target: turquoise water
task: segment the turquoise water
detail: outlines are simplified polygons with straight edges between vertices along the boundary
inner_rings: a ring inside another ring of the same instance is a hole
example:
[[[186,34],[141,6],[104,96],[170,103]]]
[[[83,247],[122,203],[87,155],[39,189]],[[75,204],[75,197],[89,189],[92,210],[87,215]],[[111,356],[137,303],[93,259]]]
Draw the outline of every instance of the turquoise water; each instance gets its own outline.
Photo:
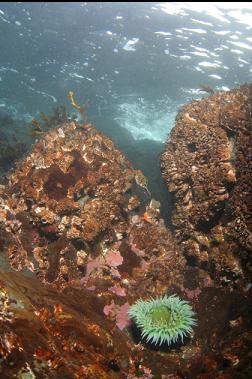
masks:
[[[250,3],[86,3],[24,3],[20,2],[10,3],[0,3],[0,40],[1,46],[0,69],[0,116],[9,115],[15,119],[20,120],[15,130],[1,122],[0,136],[1,140],[12,139],[12,130],[17,140],[25,140],[25,135],[21,129],[22,122],[30,122],[33,117],[38,117],[40,111],[50,113],[55,106],[65,103],[72,112],[67,96],[70,90],[74,91],[79,102],[89,102],[88,113],[89,120],[112,139],[131,161],[136,168],[142,169],[149,180],[150,188],[154,197],[162,201],[164,214],[168,214],[169,202],[164,202],[168,195],[160,176],[158,159],[171,129],[174,125],[176,114],[180,107],[193,99],[199,99],[207,94],[200,91],[200,85],[206,84],[217,90],[227,90],[252,79],[252,35],[251,31],[252,7]]]

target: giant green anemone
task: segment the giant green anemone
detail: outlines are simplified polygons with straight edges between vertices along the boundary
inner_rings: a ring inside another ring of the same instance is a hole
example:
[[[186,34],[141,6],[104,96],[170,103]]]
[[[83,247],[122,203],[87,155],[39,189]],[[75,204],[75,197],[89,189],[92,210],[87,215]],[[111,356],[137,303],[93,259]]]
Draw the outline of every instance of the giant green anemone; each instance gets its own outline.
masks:
[[[129,316],[133,319],[142,332],[142,338],[146,338],[146,341],[159,345],[166,343],[169,345],[174,342],[177,342],[180,336],[182,343],[185,336],[193,332],[192,326],[196,324],[195,314],[187,301],[183,301],[178,297],[174,295],[168,296],[166,295],[161,298],[152,299],[145,301],[140,299],[134,304],[130,308],[128,312]]]

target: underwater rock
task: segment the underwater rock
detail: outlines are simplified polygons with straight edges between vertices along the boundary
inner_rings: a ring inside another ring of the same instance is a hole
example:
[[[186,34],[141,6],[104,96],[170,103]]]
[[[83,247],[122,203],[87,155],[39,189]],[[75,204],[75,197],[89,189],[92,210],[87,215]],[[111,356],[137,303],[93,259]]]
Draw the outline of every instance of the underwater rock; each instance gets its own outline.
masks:
[[[172,221],[177,239],[189,263],[209,270],[219,282],[242,287],[246,282],[250,282],[252,269],[251,262],[252,218],[252,185],[252,84],[227,92],[218,92],[213,95],[191,103],[183,107],[176,119],[176,125],[172,131],[161,158],[161,168],[163,177],[169,190],[173,196],[174,205],[172,217]]]
[[[97,298],[99,309],[95,307],[90,311],[107,321],[103,325],[103,331],[94,325],[94,330],[97,335],[123,330],[129,326],[128,307],[140,297],[147,296],[161,295],[171,286],[183,281],[183,272],[185,260],[179,253],[171,235],[160,218],[159,203],[150,198],[143,175],[139,170],[135,170],[111,141],[89,124],[83,125],[71,122],[49,131],[34,146],[32,151],[8,177],[8,184],[0,186],[0,245],[12,269],[21,273],[17,275],[18,280],[31,280],[38,289],[31,294],[45,311],[49,321],[53,316],[47,301],[39,300],[41,291],[55,291],[55,303],[62,307],[61,291],[67,291],[70,299],[74,291],[78,292],[78,307],[85,308],[87,302]],[[134,362],[142,362],[143,358],[135,354],[130,358],[134,345],[132,338],[124,331],[125,345],[125,361],[122,365],[108,347],[98,355],[105,361],[116,360],[121,372],[119,376],[95,374],[101,363],[95,357],[89,361],[96,362],[97,368],[87,372],[87,378],[105,377],[121,377],[123,370],[136,376],[137,369]],[[77,312],[81,314],[83,331],[91,329],[85,318],[85,312],[78,308]],[[27,346],[15,326],[11,329],[26,351]],[[52,337],[46,336],[41,349],[49,349]],[[64,331],[56,328],[58,337],[65,340]],[[32,361],[30,356],[27,365],[23,362],[24,367],[31,367]],[[27,314],[23,317],[29,321],[34,317]],[[70,312],[69,318],[76,320],[76,315]],[[85,377],[86,372],[84,368],[79,377]],[[111,312],[103,311],[114,304]],[[110,343],[117,343],[112,335]],[[148,220],[143,216],[148,210]],[[11,284],[7,281],[4,286]],[[14,272],[12,278],[16,279]]]
[[[113,368],[109,368],[111,361],[117,362],[117,366],[126,369],[130,366],[128,348],[124,336],[119,329],[111,330],[110,322],[103,317],[100,299],[87,290],[80,290],[69,288],[60,293],[56,290],[44,285],[35,279],[26,277],[20,273],[0,273],[0,351],[1,355],[0,374],[1,379],[16,378],[35,378],[40,377],[55,378],[77,378],[82,379],[98,378],[109,379],[120,376],[113,376]],[[116,344],[112,341],[116,339]]]
[[[7,184],[0,185],[0,235],[1,261],[8,260],[13,273],[0,273],[1,294],[0,327],[1,378],[17,377],[84,378],[111,378],[126,379],[160,377],[191,378],[202,379],[202,372],[211,377],[221,377],[222,373],[230,377],[248,366],[251,349],[249,327],[251,310],[246,303],[251,304],[251,288],[247,287],[242,293],[235,290],[219,288],[209,274],[201,268],[188,266],[171,233],[160,218],[159,203],[150,197],[145,178],[139,170],[135,170],[111,141],[89,124],[83,125],[71,122],[49,131],[35,145],[32,151],[7,178]],[[183,344],[156,347],[142,341],[139,332],[128,318],[128,308],[139,299],[145,300],[166,295],[177,294],[181,299],[189,300],[197,316],[198,323],[191,338],[186,339]],[[198,232],[192,246],[203,244],[205,260],[208,260],[209,237]],[[223,229],[215,228],[213,237],[222,244]],[[188,192],[188,184],[183,185],[181,175],[176,175],[182,193]]]
[[[1,230],[0,237],[12,268],[19,271],[26,268],[34,273],[41,281],[64,287],[72,282],[76,283],[80,282],[88,287],[97,286],[96,280],[106,279],[106,289],[114,286],[120,278],[126,278],[133,275],[134,270],[139,271],[141,276],[151,266],[153,258],[158,260],[165,252],[171,261],[169,270],[175,270],[178,276],[184,265],[184,258],[178,259],[178,255],[170,234],[159,219],[159,203],[151,199],[146,189],[146,181],[139,182],[139,170],[133,170],[131,165],[111,141],[89,124],[81,125],[71,122],[49,131],[41,140],[36,143],[30,155],[19,164],[15,171],[8,176],[8,185],[2,189],[1,204]],[[170,279],[167,271],[167,286],[176,281],[176,273]],[[143,216],[148,209],[148,220]],[[137,222],[130,221],[137,218]]]

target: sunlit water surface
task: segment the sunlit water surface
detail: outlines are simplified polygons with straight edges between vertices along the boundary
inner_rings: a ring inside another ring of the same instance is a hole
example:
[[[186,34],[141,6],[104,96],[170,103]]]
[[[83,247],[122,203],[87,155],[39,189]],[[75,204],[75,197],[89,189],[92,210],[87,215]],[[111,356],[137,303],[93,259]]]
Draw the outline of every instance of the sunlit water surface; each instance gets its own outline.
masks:
[[[159,173],[159,155],[174,123],[176,113],[184,103],[207,95],[199,91],[200,85],[206,84],[217,90],[227,90],[252,79],[252,3],[65,3],[0,3],[0,38],[1,46],[0,69],[0,111],[27,122],[38,116],[40,111],[48,113],[59,104],[66,104],[72,112],[67,96],[69,90],[74,91],[79,102],[89,101],[88,115],[90,121],[115,141],[116,145],[123,151],[136,168],[141,168],[148,177],[152,194],[163,203],[163,214],[169,215],[169,202],[163,202],[168,195]]]

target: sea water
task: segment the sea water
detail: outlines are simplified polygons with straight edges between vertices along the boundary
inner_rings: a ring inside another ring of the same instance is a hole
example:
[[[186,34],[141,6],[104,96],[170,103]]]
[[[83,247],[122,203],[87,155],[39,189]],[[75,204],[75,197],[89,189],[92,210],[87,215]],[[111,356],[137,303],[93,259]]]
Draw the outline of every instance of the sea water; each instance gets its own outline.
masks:
[[[79,104],[88,101],[87,118],[100,130],[110,137],[137,169],[142,169],[148,180],[153,197],[161,201],[163,215],[169,220],[169,208],[168,193],[160,176],[159,157],[171,130],[175,124],[175,117],[182,105],[208,94],[201,91],[201,85],[208,85],[214,90],[228,90],[252,79],[252,5],[248,3],[134,3],[120,2],[110,3],[94,2],[38,3],[6,2],[0,4],[0,116],[7,114],[19,122],[15,139],[25,138],[21,125],[39,117],[40,112],[50,113],[56,105],[65,104],[73,112],[67,96],[69,91],[74,91]],[[1,123],[0,138],[10,138],[11,126],[7,127]],[[27,136],[27,144],[31,143]]]

